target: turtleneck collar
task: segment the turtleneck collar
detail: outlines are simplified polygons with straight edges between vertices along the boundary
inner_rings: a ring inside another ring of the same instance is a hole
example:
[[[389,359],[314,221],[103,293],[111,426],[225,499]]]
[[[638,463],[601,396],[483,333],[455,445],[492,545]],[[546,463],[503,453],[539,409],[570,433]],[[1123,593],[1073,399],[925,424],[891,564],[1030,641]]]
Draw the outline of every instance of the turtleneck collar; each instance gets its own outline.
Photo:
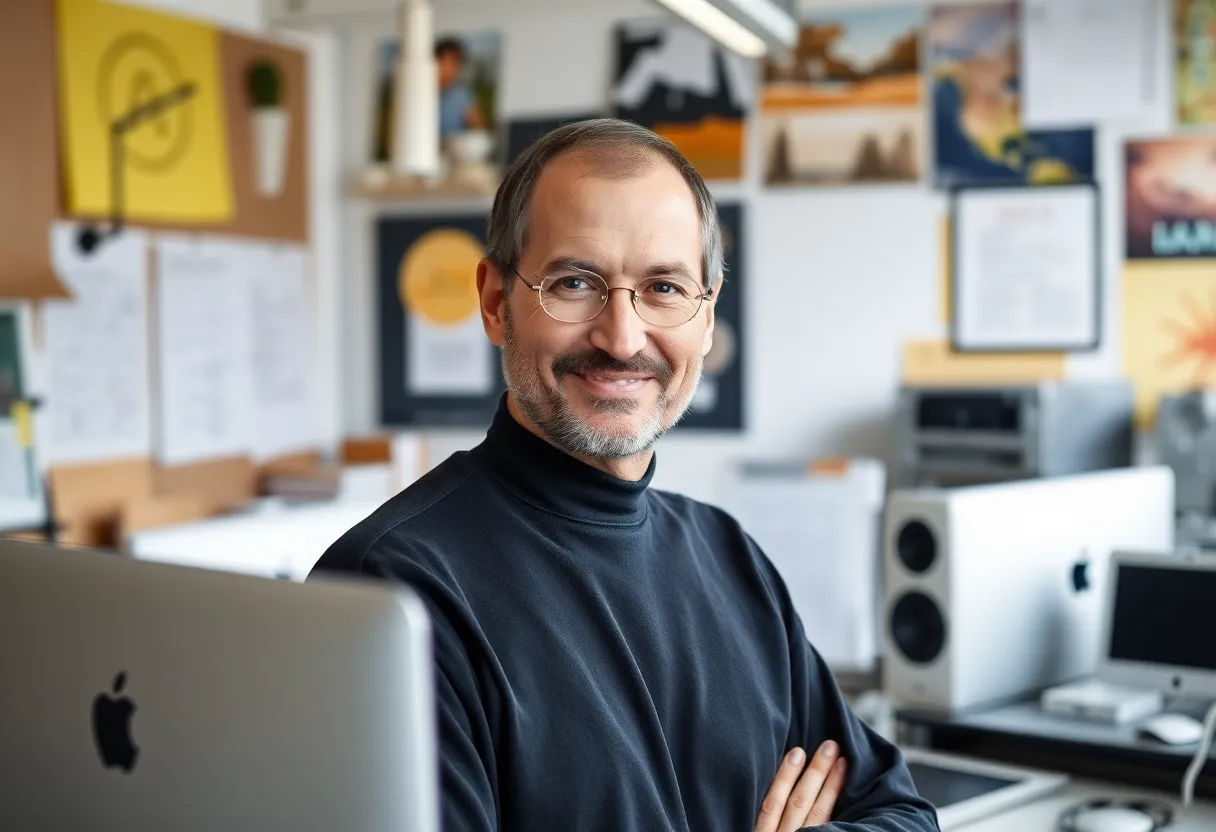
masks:
[[[485,440],[474,452],[497,479],[520,498],[541,509],[576,521],[604,525],[636,525],[647,517],[646,490],[655,472],[655,460],[653,456],[645,475],[638,481],[624,480],[593,467],[567,454],[519,424],[509,412],[504,393]]]

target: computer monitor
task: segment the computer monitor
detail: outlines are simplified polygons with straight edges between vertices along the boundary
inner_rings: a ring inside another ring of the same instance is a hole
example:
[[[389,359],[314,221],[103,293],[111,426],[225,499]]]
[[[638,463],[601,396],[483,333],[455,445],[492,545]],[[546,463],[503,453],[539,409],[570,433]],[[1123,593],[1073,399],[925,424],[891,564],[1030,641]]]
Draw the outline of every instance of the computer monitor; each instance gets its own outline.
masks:
[[[439,795],[430,626],[424,604],[408,588],[337,579],[302,584],[137,560],[115,554],[0,541],[0,792],[0,829],[85,829],[130,832],[260,829],[438,832]]]
[[[1116,551],[1112,556],[1103,609],[1101,652],[1097,674],[1102,680],[1127,687],[1157,690],[1170,695],[1200,699],[1216,699],[1216,555],[1199,553],[1168,556]]]

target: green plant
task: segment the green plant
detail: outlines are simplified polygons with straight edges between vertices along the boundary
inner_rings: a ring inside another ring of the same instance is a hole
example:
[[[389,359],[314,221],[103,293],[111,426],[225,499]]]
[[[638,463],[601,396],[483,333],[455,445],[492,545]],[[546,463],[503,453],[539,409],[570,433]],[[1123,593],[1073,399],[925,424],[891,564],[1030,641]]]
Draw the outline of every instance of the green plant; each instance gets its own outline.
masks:
[[[283,84],[282,71],[276,63],[268,60],[263,60],[255,63],[250,67],[247,77],[249,95],[252,106],[257,108],[268,107],[277,107],[282,104],[283,90]]]

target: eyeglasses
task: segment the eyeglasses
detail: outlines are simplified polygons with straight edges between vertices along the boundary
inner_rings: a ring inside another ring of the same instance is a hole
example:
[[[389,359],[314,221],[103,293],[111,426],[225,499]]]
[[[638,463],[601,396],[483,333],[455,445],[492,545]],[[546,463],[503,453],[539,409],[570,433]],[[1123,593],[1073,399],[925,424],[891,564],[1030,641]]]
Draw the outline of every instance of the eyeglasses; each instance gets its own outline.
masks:
[[[612,288],[629,291],[636,313],[647,323],[660,327],[674,327],[686,323],[696,315],[704,301],[713,299],[713,289],[704,290],[700,284],[682,275],[669,275],[647,278],[632,289],[625,287],[609,287],[603,277],[591,272],[571,268],[543,278],[534,286],[514,267],[510,268],[529,289],[537,291],[540,305],[549,316],[561,322],[579,323],[593,320],[606,306]]]

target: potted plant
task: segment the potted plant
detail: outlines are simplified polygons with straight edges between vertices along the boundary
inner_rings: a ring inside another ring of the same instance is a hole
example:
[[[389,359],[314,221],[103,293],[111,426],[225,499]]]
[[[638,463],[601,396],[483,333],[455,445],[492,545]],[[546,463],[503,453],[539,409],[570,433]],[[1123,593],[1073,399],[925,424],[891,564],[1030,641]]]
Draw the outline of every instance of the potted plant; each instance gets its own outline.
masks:
[[[259,194],[273,198],[282,192],[285,175],[290,127],[290,114],[284,105],[283,76],[280,67],[272,60],[260,60],[251,65],[247,74],[249,100],[252,111],[253,129],[254,175]]]

